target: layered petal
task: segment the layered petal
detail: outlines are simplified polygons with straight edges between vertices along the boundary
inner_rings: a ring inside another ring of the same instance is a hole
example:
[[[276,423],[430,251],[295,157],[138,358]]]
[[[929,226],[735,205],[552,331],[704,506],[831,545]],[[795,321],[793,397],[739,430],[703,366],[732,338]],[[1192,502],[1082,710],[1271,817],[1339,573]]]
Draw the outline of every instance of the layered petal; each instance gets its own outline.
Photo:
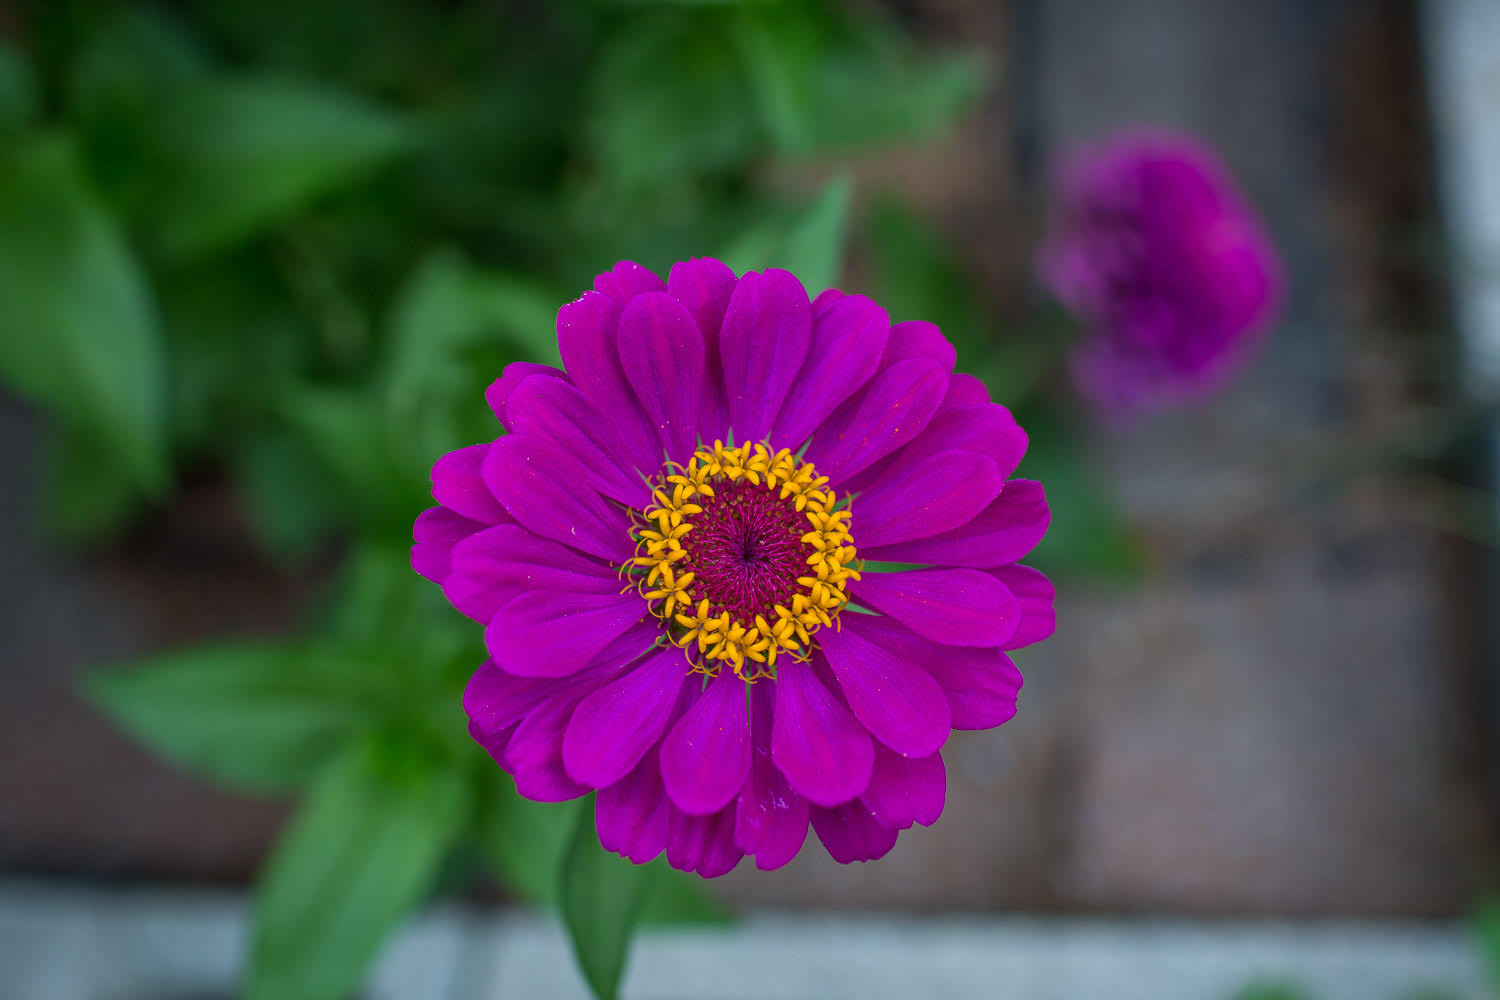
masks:
[[[1050,523],[1050,513],[1041,484],[1031,480],[1010,480],[1004,484],[996,498],[979,514],[959,527],[907,541],[861,547],[861,555],[870,560],[961,567],[991,568],[1003,566],[1023,558],[1040,542]]]
[[[736,845],[746,853],[754,855],[757,866],[763,870],[773,870],[784,866],[799,852],[806,838],[810,814],[807,800],[792,790],[785,777],[774,765],[771,752],[774,698],[771,685],[758,683],[751,686],[752,767],[736,802],[734,836]]]
[[[757,441],[766,437],[808,352],[811,334],[810,304],[801,283],[786,270],[769,269],[763,273],[751,272],[741,276],[729,301],[720,333],[721,362],[729,420],[738,441]]]
[[[624,778],[598,791],[595,804],[595,821],[601,847],[624,856],[636,864],[646,864],[666,850],[670,807],[663,788],[657,752],[653,747]]]
[[[956,349],[942,334],[936,324],[926,321],[916,320],[897,323],[891,326],[887,348],[882,359],[882,367],[888,367],[903,360],[916,358],[935,361],[947,374],[953,372],[956,361]]]
[[[617,345],[617,330],[623,303],[598,291],[587,293],[560,309],[557,321],[559,350],[568,378],[596,404],[608,422],[618,430],[620,441],[627,443],[655,443],[657,439],[654,429],[639,408],[634,393],[625,376]],[[655,474],[659,462],[644,458],[639,470],[646,474]]]
[[[424,510],[414,522],[410,564],[416,572],[431,581],[441,585],[450,571],[452,550],[459,542],[486,527],[484,523],[473,520],[440,506]]]
[[[735,845],[733,837],[734,818],[732,809],[703,816],[691,815],[669,807],[667,854],[669,864],[680,870],[694,872],[705,878],[719,877],[731,871],[744,853]]]
[[[527,378],[536,375],[567,381],[566,373],[552,366],[522,361],[508,363],[502,373],[486,390],[486,400],[501,425],[512,432],[516,429],[511,423],[508,408],[510,398],[515,389]]]
[[[878,822],[867,807],[859,800],[831,808],[813,808],[811,818],[813,828],[833,859],[843,864],[876,860],[888,853],[896,842],[899,831]]]
[[[776,419],[772,437],[777,443],[794,449],[799,448],[836,407],[869,381],[876,369],[888,339],[890,326],[886,312],[868,298],[857,294],[832,298],[821,296],[813,310],[811,348],[799,372],[789,388],[784,405]]]
[[[661,647],[624,676],[584,698],[568,726],[563,745],[564,759],[571,778],[598,789],[622,779],[660,739],[665,730],[684,683],[698,683],[697,675],[686,675],[686,661],[681,650],[671,645]]]
[[[946,794],[946,772],[942,756],[936,753],[925,757],[906,757],[878,745],[871,781],[860,799],[881,826],[904,830],[915,824],[931,825],[941,816]]]
[[[617,573],[607,565],[513,524],[485,528],[460,541],[451,552],[449,572],[444,582],[444,594],[458,611],[477,621],[488,623],[502,605],[526,592],[538,589],[619,595],[620,588]]]
[[[620,261],[609,271],[598,275],[594,282],[594,291],[608,296],[622,306],[626,305],[634,296],[647,293],[664,291],[666,286],[662,279],[649,269],[632,261]]]
[[[666,790],[677,807],[686,813],[698,815],[718,812],[733,800],[744,784],[751,765],[749,722],[746,703],[745,682],[727,669],[707,684],[701,696],[673,726],[662,743],[660,753],[662,775]]]
[[[982,381],[971,374],[959,372],[950,375],[947,392],[939,409],[940,413],[952,409],[966,406],[981,405],[991,402],[988,390]]]
[[[510,429],[518,435],[530,435],[547,440],[577,459],[587,475],[589,484],[599,492],[623,503],[639,507],[649,499],[649,489],[637,466],[654,458],[652,449],[639,443],[627,444],[621,441],[612,424],[586,395],[566,380],[544,375],[531,375],[514,388],[506,401]]]
[[[809,665],[792,662],[780,666],[775,684],[775,701],[771,747],[773,761],[795,791],[818,805],[835,805],[856,797],[868,784],[874,753],[871,737],[846,707],[818,679]]]
[[[1020,623],[1021,611],[1019,603],[1007,587],[991,574],[971,569],[935,569],[890,573],[869,573],[849,586],[855,599],[893,617],[918,634],[934,641],[955,646],[998,646],[1010,639]]]
[[[946,740],[951,727],[950,708],[938,683],[919,665],[873,641],[878,634],[866,628],[863,621],[873,616],[850,614],[842,617],[843,628],[820,633],[822,650],[855,717],[872,736],[901,755],[922,757],[936,752]]]
[[[958,729],[987,729],[999,726],[1014,716],[1018,694],[1022,686],[1022,676],[1009,657],[999,649],[946,646],[922,638],[890,618],[865,616],[863,629],[873,641],[893,654],[920,666],[940,685],[948,702],[953,728]]]
[[[510,673],[491,660],[486,660],[471,678],[463,694],[463,708],[473,727],[489,737],[514,727],[543,700],[564,689],[576,689],[579,697],[617,678],[631,665],[642,658],[655,640],[655,633],[649,626],[641,625],[617,639],[584,669],[565,677],[528,677]]]
[[[940,364],[930,359],[915,358],[900,361],[878,373],[862,392],[840,406],[814,434],[805,457],[838,488],[854,475],[913,439],[930,421],[946,390],[947,376]]]
[[[737,280],[733,272],[720,261],[710,258],[696,258],[673,265],[667,283],[668,292],[679,300],[693,317],[704,343],[704,377],[700,407],[699,432],[704,441],[727,440],[729,426],[719,339],[723,319]]]
[[[541,701],[518,725],[506,745],[503,763],[514,777],[520,794],[537,801],[566,801],[586,793],[589,789],[570,778],[563,765],[562,746],[565,729],[583,692],[572,686],[560,689]]]
[[[511,435],[493,443],[483,461],[482,475],[491,492],[502,502],[510,517],[533,532],[618,565],[633,557],[634,549],[629,536],[630,526],[624,514],[587,485],[588,475],[579,463],[555,444],[532,435]]]
[[[624,370],[643,411],[654,424],[667,457],[683,462],[697,445],[705,356],[704,341],[692,316],[679,300],[663,291],[639,294],[626,306],[619,322],[618,341]]]
[[[951,450],[967,450],[985,454],[993,460],[1001,480],[1008,478],[1015,470],[1024,454],[1028,443],[1027,437],[1008,410],[996,404],[985,404],[977,406],[940,410],[910,444],[850,480],[845,488],[862,491],[878,480],[897,474],[898,469],[916,467],[934,455]]]
[[[861,551],[963,528],[1000,494],[1003,480],[992,459],[975,451],[953,450],[936,453],[913,464],[899,463],[862,493],[857,500],[858,540]]]
[[[444,507],[464,517],[487,524],[509,523],[514,520],[484,482],[480,472],[492,446],[488,444],[476,444],[452,451],[439,458],[431,470],[432,496]]]
[[[1055,588],[1043,574],[1029,567],[1014,565],[991,570],[992,574],[1006,586],[1017,599],[1021,610],[1021,624],[1005,644],[1006,649],[1015,649],[1041,641],[1049,637],[1055,629],[1056,621],[1054,606]]]
[[[524,591],[496,609],[485,632],[485,642],[490,655],[507,671],[524,676],[558,677],[573,673],[582,668],[650,612],[637,595],[586,593],[549,589]]]

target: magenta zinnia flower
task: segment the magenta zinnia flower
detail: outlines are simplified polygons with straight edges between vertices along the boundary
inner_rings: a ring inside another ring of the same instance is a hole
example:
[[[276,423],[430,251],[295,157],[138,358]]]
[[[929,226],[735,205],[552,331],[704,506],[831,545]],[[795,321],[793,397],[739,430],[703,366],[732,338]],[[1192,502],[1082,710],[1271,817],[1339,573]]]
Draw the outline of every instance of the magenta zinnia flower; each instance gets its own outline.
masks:
[[[1219,389],[1261,339],[1279,306],[1282,288],[1280,264],[1257,219],[1214,154],[1191,138],[1159,132],[1134,132],[1083,151],[1066,163],[1059,178],[1054,229],[1042,252],[1040,268],[1044,281],[1086,327],[1086,338],[1073,353],[1070,370],[1078,390],[1101,408],[1119,415],[1200,399]]]
[[[901,829],[938,819],[947,787],[941,750],[952,729],[994,728],[1013,716],[1021,678],[1006,652],[1051,634],[1053,588],[1039,572],[1016,564],[1043,536],[1049,515],[1038,483],[1009,478],[1027,446],[1025,433],[974,377],[952,373],[955,351],[930,322],[895,323],[869,298],[827,290],[812,303],[796,277],[779,269],[737,277],[716,259],[677,263],[666,282],[635,263],[621,263],[557,316],[563,369],[511,363],[486,395],[507,435],[444,455],[432,469],[435,506],[416,520],[413,567],[441,585],[456,609],[484,624],[489,655],[464,694],[471,732],[529,798],[555,802],[598,790],[595,809],[600,844],[641,864],[664,852],[673,867],[717,877],[750,853],[761,868],[779,868],[799,852],[810,824],[837,861],[871,860],[888,852]]]

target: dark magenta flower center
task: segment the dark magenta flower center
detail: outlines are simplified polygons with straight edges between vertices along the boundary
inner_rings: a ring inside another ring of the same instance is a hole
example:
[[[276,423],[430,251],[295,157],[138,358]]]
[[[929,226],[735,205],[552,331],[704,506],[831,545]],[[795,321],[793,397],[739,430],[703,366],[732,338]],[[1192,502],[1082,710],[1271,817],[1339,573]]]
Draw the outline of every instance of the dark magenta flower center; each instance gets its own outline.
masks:
[[[693,518],[693,529],[681,541],[688,554],[681,569],[696,573],[695,596],[710,601],[710,615],[728,612],[733,620],[752,623],[757,615],[774,620],[774,605],[790,606],[792,595],[800,589],[797,578],[809,575],[808,559],[817,549],[800,539],[808,530],[807,518],[795,508],[791,498],[782,499],[775,490],[743,480],[718,487],[714,496],[698,500],[704,511]]]

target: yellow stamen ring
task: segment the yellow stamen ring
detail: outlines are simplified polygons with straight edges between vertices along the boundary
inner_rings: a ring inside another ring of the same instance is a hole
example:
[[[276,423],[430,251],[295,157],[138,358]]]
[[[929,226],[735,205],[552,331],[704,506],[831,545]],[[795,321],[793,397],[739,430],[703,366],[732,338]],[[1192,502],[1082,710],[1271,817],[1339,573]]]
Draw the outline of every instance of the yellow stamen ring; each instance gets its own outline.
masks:
[[[623,570],[666,625],[672,641],[688,651],[695,670],[715,676],[726,661],[737,676],[747,680],[774,676],[778,657],[809,658],[818,628],[834,626],[848,601],[847,584],[861,575],[850,531],[851,513],[812,466],[784,448],[774,452],[760,442],[731,448],[717,440],[712,447],[700,447],[684,467],[670,462],[653,484],[652,504],[632,514],[636,555]],[[782,514],[771,526],[781,554],[783,577],[765,573],[753,594],[774,596],[756,602],[715,600],[713,589],[694,569],[694,540],[687,537],[696,527],[715,532],[732,505],[746,499],[747,486],[758,488],[749,501]],[[786,552],[795,552],[799,568],[786,573]]]

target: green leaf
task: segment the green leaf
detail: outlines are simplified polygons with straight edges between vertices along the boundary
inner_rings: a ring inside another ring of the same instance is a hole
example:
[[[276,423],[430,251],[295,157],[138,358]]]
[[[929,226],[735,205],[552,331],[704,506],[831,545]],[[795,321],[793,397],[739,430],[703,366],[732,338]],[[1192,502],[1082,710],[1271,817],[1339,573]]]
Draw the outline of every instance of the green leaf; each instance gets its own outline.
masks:
[[[606,38],[595,72],[585,133],[593,158],[606,172],[613,188],[629,192],[664,190],[683,175],[732,169],[751,157],[759,144],[747,86],[737,66],[730,33],[719,20],[680,11],[663,11],[636,18]]]
[[[480,849],[506,889],[526,901],[549,908],[558,902],[559,881],[556,876],[583,810],[592,824],[592,809],[586,809],[584,803],[538,803],[517,794],[510,779],[487,761],[482,763],[489,775],[485,791],[486,805],[479,832]],[[661,859],[646,866],[652,882],[639,918],[647,924],[689,924],[722,923],[730,917],[724,906],[702,888],[702,879],[674,870]]]
[[[1491,987],[1495,991],[1500,992],[1500,900],[1492,898],[1481,902],[1474,913],[1472,921],[1474,932],[1478,939],[1480,952]]]
[[[115,462],[145,491],[158,491],[166,483],[164,363],[156,312],[144,275],[113,220],[100,206],[82,173],[74,145],[64,138],[50,137],[10,147],[0,153],[0,302],[4,303],[0,332],[0,380],[51,411]]]
[[[287,430],[267,429],[250,437],[232,456],[236,483],[249,519],[264,549],[274,558],[295,565],[310,559],[331,539],[340,524],[345,501],[312,451]]]
[[[571,937],[579,967],[598,1000],[616,1000],[631,940],[651,881],[651,871],[603,850],[596,839],[592,807],[579,809],[576,825],[561,868],[559,893],[563,918]]]
[[[291,216],[319,196],[356,182],[415,141],[414,128],[394,113],[337,90],[291,79],[264,76],[209,80],[183,89],[159,109],[160,164],[158,183],[141,219],[169,253],[187,255],[209,251],[248,237]]]
[[[958,369],[973,372],[994,366],[998,346],[992,335],[995,323],[979,293],[979,280],[966,271],[960,258],[931,224],[902,203],[888,199],[877,206],[871,216],[867,241],[872,287],[878,290],[877,298],[890,313],[891,321],[924,320],[936,323],[958,350]],[[1012,401],[1008,395],[1000,395],[1001,401]]]
[[[97,670],[83,676],[84,692],[133,737],[180,765],[216,781],[253,792],[283,792],[303,785],[361,720],[361,705],[349,689],[360,665],[341,663],[337,652],[287,643],[249,643],[203,646],[123,667]]]
[[[387,420],[392,439],[400,445],[403,464],[426,469],[437,456],[485,436],[493,437],[497,430],[481,396],[486,385],[509,360],[524,360],[560,365],[554,321],[561,296],[533,281],[479,270],[454,251],[430,253],[409,280],[393,305],[385,400]]]
[[[1311,1000],[1310,995],[1298,988],[1289,984],[1277,982],[1254,983],[1235,994],[1233,1000]]]
[[[388,740],[356,745],[321,775],[268,861],[257,890],[247,1000],[340,1000],[356,990],[383,941],[430,889],[444,856],[463,824],[466,806],[462,782],[449,770],[435,770],[401,744]]]
[[[774,267],[784,268],[797,275],[811,296],[837,284],[842,270],[852,197],[852,181],[842,174],[828,181],[816,200],[797,216],[788,220],[773,220],[759,224],[741,236],[725,254],[726,263],[737,272]]]
[[[704,889],[704,880],[694,875],[673,869],[664,859],[659,859],[646,866],[651,872],[652,883],[640,916],[641,923],[659,925],[685,925],[724,924],[732,919],[730,911],[714,896]]]
[[[982,93],[984,78],[981,64],[971,56],[930,56],[917,51],[907,35],[895,29],[882,18],[848,11],[831,5],[783,4],[749,7],[736,13],[732,34],[748,75],[762,127],[778,150],[799,157],[926,138],[953,126]]]
[[[559,881],[557,875],[582,810],[592,822],[592,809],[584,809],[580,802],[554,803],[534,802],[516,793],[509,778],[486,761],[486,806],[479,830],[481,851],[506,889],[522,899],[544,906],[554,905],[558,901]]]
[[[57,539],[72,545],[93,543],[118,530],[143,509],[144,498],[133,478],[94,437],[82,434],[63,424],[54,428],[47,452],[43,471],[41,517],[46,528]]]
[[[1017,474],[1043,483],[1052,517],[1048,533],[1027,561],[1050,574],[1085,576],[1116,582],[1128,582],[1143,572],[1146,554],[1110,502],[1107,487],[1083,461],[1082,443],[1069,434],[1065,426],[1045,413],[1023,415],[1022,422],[1029,432],[1030,444]]]
[[[408,535],[411,519],[423,504],[426,468],[415,465],[398,468],[379,410],[379,399],[357,387],[300,385],[280,392],[276,408],[300,441],[312,451],[343,495],[347,516],[364,529],[376,533]]]
[[[0,40],[0,137],[8,138],[18,134],[37,119],[40,113],[40,89],[33,69],[24,53],[8,42]]]

